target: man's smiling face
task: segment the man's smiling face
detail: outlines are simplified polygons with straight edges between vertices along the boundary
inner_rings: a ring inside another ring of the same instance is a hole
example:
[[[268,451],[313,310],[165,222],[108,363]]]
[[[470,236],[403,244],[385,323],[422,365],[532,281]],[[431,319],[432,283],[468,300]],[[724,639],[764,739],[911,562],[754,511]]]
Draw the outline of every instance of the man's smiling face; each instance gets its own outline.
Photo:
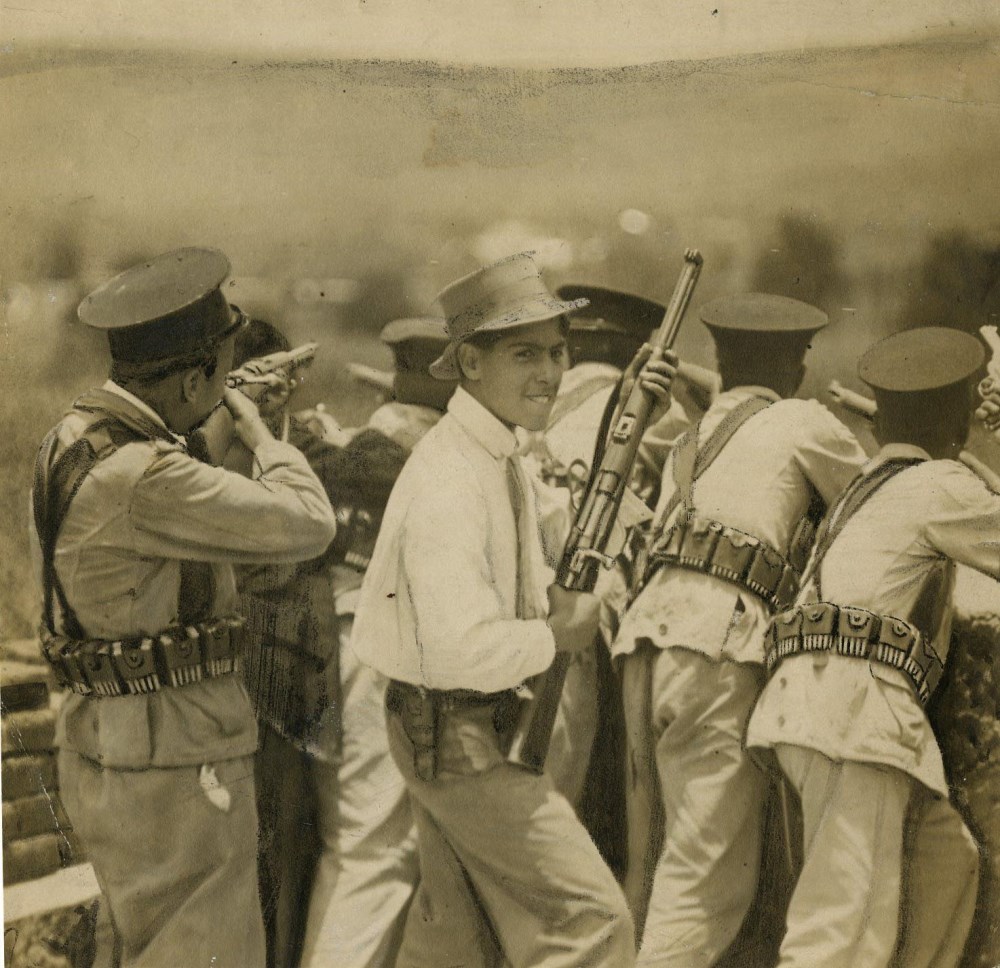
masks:
[[[568,365],[565,328],[558,317],[512,329],[489,348],[468,344],[458,348],[464,376],[463,385],[476,399],[506,425],[522,427],[529,430],[544,430],[563,375]]]

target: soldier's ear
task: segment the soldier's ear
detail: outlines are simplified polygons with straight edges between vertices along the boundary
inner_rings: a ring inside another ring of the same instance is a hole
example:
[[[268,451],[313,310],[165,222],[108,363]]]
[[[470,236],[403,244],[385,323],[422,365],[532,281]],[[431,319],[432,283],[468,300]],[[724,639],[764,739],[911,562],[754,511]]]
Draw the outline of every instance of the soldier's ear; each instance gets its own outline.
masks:
[[[186,403],[191,402],[197,398],[202,382],[205,378],[203,371],[199,368],[195,367],[184,371],[181,375],[180,388],[181,400]]]
[[[481,349],[475,345],[464,341],[456,347],[456,358],[461,376],[467,380],[478,381],[481,377]]]

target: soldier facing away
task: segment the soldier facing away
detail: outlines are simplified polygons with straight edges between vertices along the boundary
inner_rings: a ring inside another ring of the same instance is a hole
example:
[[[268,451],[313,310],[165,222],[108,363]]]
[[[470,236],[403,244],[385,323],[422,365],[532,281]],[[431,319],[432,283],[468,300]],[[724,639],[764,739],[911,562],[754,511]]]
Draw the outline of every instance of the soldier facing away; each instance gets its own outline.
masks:
[[[792,399],[804,374],[804,357],[812,336],[828,322],[823,311],[786,297],[754,293],[720,298],[700,308],[701,318],[712,334],[723,388],[699,423],[675,444],[667,463],[655,518],[647,582],[623,620],[613,651],[621,660],[629,751],[626,795],[630,844],[626,892],[641,930],[639,964],[691,968],[713,965],[735,938],[757,890],[767,778],[742,748],[745,726],[763,683],[763,636],[774,608],[792,593],[810,529],[798,530],[813,508],[830,501],[856,473],[866,457],[856,440],[828,410],[814,401]]]
[[[275,440],[249,399],[225,385],[243,316],[227,304],[219,286],[230,272],[227,259],[215,250],[181,249],[134,267],[89,294],[78,311],[83,322],[107,332],[112,360],[111,380],[79,398],[41,446],[32,495],[33,549],[44,598],[43,645],[57,675],[73,690],[60,709],[57,731],[61,793],[67,813],[89,853],[116,932],[116,964],[153,966],[210,965],[255,968],[264,964],[264,941],[256,871],[256,825],[252,755],[258,742],[255,717],[239,675],[231,635],[236,598],[233,565],[267,561],[294,562],[321,554],[335,534],[334,516],[321,485],[298,450]],[[234,417],[236,433],[255,458],[254,480],[199,461],[188,453],[185,437],[223,401]]]
[[[953,968],[960,960],[975,908],[979,857],[975,843],[949,799],[941,753],[923,708],[941,676],[949,650],[954,562],[960,562],[995,578],[1000,577],[1000,499],[969,469],[956,460],[968,434],[972,409],[971,378],[983,363],[983,348],[976,338],[954,330],[926,328],[899,333],[875,345],[860,359],[859,374],[876,395],[875,436],[881,448],[835,502],[822,524],[795,607],[774,617],[768,643],[769,680],[749,724],[747,745],[773,751],[783,773],[799,795],[804,829],[804,864],[791,900],[780,966],[885,966]]]

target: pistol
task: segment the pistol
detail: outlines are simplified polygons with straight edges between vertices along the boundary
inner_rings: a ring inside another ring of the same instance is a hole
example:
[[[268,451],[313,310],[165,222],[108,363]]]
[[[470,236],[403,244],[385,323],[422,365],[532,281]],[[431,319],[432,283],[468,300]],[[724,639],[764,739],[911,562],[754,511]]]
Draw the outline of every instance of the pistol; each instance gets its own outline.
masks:
[[[296,373],[312,364],[319,343],[309,342],[291,350],[246,361],[242,366],[228,374],[226,382],[227,387],[239,390],[255,402],[261,402],[269,393],[286,399],[299,381]],[[202,461],[217,466],[221,464],[232,443],[234,434],[234,420],[229,410],[221,400],[216,407],[189,436],[188,443],[191,454]]]

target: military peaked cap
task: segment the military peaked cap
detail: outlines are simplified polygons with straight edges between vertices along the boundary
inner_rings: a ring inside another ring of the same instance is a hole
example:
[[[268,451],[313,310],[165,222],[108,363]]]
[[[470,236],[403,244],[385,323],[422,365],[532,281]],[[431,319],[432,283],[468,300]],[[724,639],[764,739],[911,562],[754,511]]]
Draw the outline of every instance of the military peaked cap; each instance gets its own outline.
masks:
[[[221,290],[221,285],[231,271],[226,255],[214,249],[184,248],[169,252],[125,270],[90,293],[79,306],[78,315],[87,326],[107,332],[112,358],[123,363],[140,364],[182,356],[216,344],[242,325],[243,316],[228,304]]]
[[[557,298],[568,301],[587,299],[590,305],[584,309],[574,311],[571,316],[571,329],[589,331],[601,330],[627,335],[643,343],[662,322],[667,308],[656,301],[625,292],[597,286],[569,284],[561,287],[556,291]]]
[[[977,338],[962,331],[941,327],[923,327],[897,333],[875,344],[859,359],[858,370],[860,378],[874,390],[895,393],[920,393],[939,390],[965,382],[981,368],[985,359],[985,350]]]
[[[805,335],[817,332],[828,324],[828,315],[816,307],[795,299],[778,295],[761,293],[742,293],[717,298],[702,306],[699,311],[700,319],[715,333],[745,333]]]

